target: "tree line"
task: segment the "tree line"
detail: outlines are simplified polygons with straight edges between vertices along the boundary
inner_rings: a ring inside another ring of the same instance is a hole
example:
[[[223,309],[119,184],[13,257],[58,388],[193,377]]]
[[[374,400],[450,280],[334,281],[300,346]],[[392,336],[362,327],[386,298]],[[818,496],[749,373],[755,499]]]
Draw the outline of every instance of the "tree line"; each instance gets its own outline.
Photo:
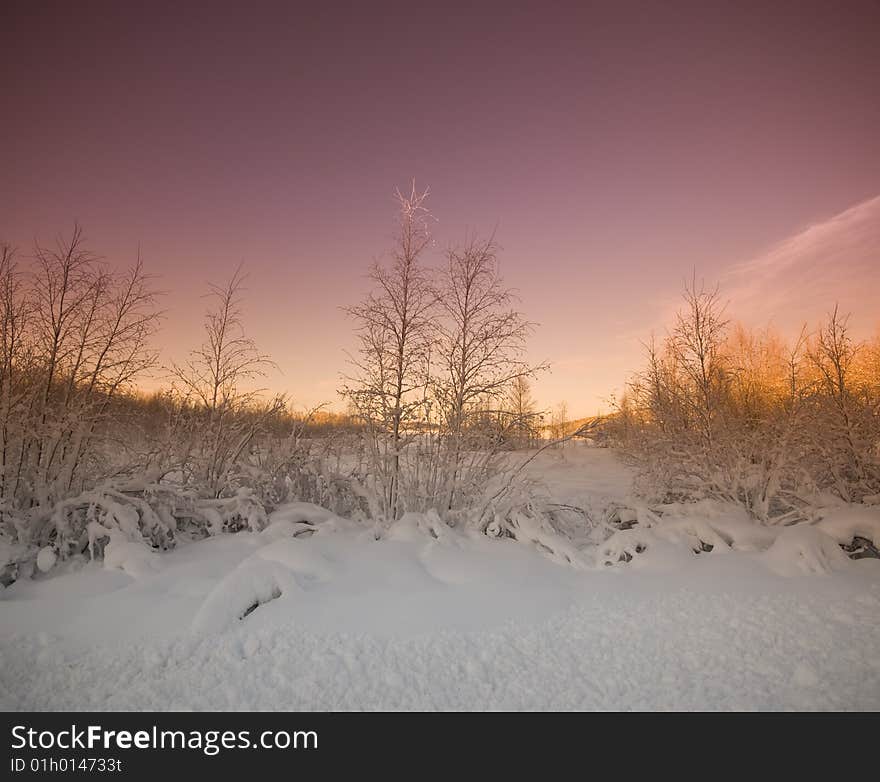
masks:
[[[139,540],[154,548],[169,548],[186,539],[266,525],[270,510],[289,500],[309,501],[344,516],[386,527],[413,511],[439,525],[468,525],[490,535],[525,536],[567,556],[553,525],[591,524],[586,510],[552,504],[528,479],[526,467],[536,452],[582,435],[614,443],[640,466],[639,489],[646,497],[664,502],[712,497],[738,503],[766,524],[804,519],[829,494],[845,502],[880,501],[880,336],[871,342],[856,342],[844,315],[835,308],[817,328],[788,343],[775,333],[750,331],[727,316],[718,290],[689,282],[683,304],[664,337],[647,342],[645,367],[632,378],[611,416],[572,422],[564,403],[548,414],[538,409],[531,392],[531,381],[548,367],[527,360],[527,342],[534,328],[501,278],[495,236],[466,235],[462,243],[440,250],[432,236],[428,191],[397,192],[396,232],[389,253],[369,268],[370,291],[347,309],[357,344],[339,384],[347,412],[296,411],[286,397],[255,390],[273,365],[244,329],[244,274],[239,267],[225,283],[210,284],[201,340],[182,361],[163,363],[153,347],[161,319],[161,295],[139,256],[127,271],[111,267],[87,248],[81,228],[27,255],[0,243],[0,580],[7,582],[34,569],[37,551],[51,549],[52,557],[99,556],[115,539]],[[163,389],[147,396],[137,389],[145,375],[164,376]]]
[[[445,253],[440,268],[428,268],[427,256],[434,248],[426,195],[413,189],[408,195],[397,193],[398,229],[387,262],[370,268],[371,292],[348,310],[360,345],[339,388],[348,406],[346,414],[293,410],[287,397],[254,390],[273,364],[246,333],[243,317],[244,275],[239,267],[225,284],[210,284],[202,340],[183,361],[164,364],[153,347],[161,319],[161,295],[139,256],[127,271],[110,266],[87,247],[81,226],[47,247],[37,241],[30,255],[0,243],[0,531],[8,567],[31,560],[34,550],[50,545],[58,556],[100,551],[116,529],[160,547],[171,547],[178,539],[262,524],[270,508],[292,498],[315,502],[342,513],[390,523],[409,510],[435,510],[452,524],[472,514],[485,526],[510,489],[498,477],[506,474],[503,452],[534,444],[540,433],[540,417],[531,394],[529,380],[544,369],[525,360],[526,341],[534,326],[517,310],[515,294],[501,284],[495,239],[472,238]],[[138,391],[138,381],[157,372],[166,379],[164,389],[149,396]]]
[[[716,497],[743,505],[753,517],[765,522],[784,523],[803,518],[828,495],[845,502],[880,501],[880,333],[870,341],[855,340],[847,316],[835,306],[813,331],[804,326],[793,341],[771,331],[751,331],[728,316],[718,289],[698,284],[695,275],[685,288],[683,304],[662,340],[653,338],[645,345],[646,363],[629,384],[608,427],[613,436],[642,466],[642,491],[667,500]]]

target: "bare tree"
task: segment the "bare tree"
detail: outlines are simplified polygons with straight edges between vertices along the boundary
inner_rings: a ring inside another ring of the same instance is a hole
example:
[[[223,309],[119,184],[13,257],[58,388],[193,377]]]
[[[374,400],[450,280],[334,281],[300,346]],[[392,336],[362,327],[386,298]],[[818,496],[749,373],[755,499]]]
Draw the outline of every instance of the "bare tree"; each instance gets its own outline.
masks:
[[[23,437],[14,493],[30,493],[31,503],[42,504],[71,490],[85,459],[96,460],[95,437],[104,430],[114,398],[155,362],[155,354],[147,344],[158,323],[157,295],[139,257],[129,273],[114,274],[85,246],[82,229],[76,225],[69,239],[59,239],[54,248],[35,246],[36,272],[31,286],[17,289],[24,299],[33,301],[32,308],[24,302],[22,311],[32,312],[33,351],[29,363],[29,373],[38,385],[27,409],[33,420],[29,433]]]
[[[435,391],[449,436],[451,465],[447,471],[447,508],[453,507],[458,489],[464,441],[473,418],[479,414],[481,403],[498,404],[512,384],[519,379],[533,377],[547,366],[530,364],[525,357],[526,339],[534,328],[515,307],[516,297],[512,290],[504,287],[498,271],[497,246],[493,238],[483,239],[474,237],[467,240],[463,247],[450,249],[439,284],[438,298],[443,316],[438,347],[439,378],[435,384]]]
[[[541,415],[537,408],[536,403],[532,395],[530,380],[524,376],[518,376],[512,382],[505,396],[505,407],[511,418],[509,426],[511,437],[516,447],[523,448],[530,448],[537,435]]]
[[[36,403],[39,420],[34,444],[26,445],[25,452],[28,456],[34,446],[36,451],[34,459],[37,471],[42,470],[44,482],[48,472],[47,457],[47,430],[57,430],[58,422],[49,419],[58,408],[54,404],[75,385],[78,366],[88,345],[89,332],[98,302],[106,285],[103,271],[97,265],[98,257],[84,247],[83,230],[76,224],[69,240],[57,239],[55,248],[47,248],[37,244],[35,251],[37,270],[35,277],[35,289],[38,349],[42,355],[42,393]],[[63,373],[68,373],[68,382],[64,383]]]
[[[696,418],[705,448],[712,449],[715,421],[724,391],[724,385],[727,377],[721,348],[728,322],[724,317],[724,308],[720,302],[718,289],[707,290],[701,285],[698,289],[695,273],[692,282],[686,286],[684,296],[685,308],[676,315],[676,322],[671,337],[671,345],[679,367],[691,384],[693,393],[687,395],[688,404]]]
[[[245,278],[240,265],[224,286],[211,285],[207,295],[211,303],[204,320],[205,342],[192,351],[185,364],[172,364],[170,370],[180,402],[184,407],[193,405],[196,415],[194,422],[198,429],[194,452],[184,454],[183,462],[196,458],[197,479],[203,482],[209,493],[219,496],[228,471],[246,451],[265,422],[285,406],[283,397],[276,397],[267,404],[258,404],[263,389],[246,387],[264,376],[273,363],[268,356],[260,352],[254,341],[246,334],[243,324],[243,285]]]
[[[825,322],[820,327],[809,354],[810,361],[818,372],[823,396],[826,402],[824,419],[831,430],[825,448],[827,461],[833,473],[837,490],[845,500],[852,500],[854,489],[861,494],[876,490],[869,468],[871,443],[869,433],[870,427],[865,425],[872,417],[866,407],[858,398],[856,371],[859,355],[863,347],[852,339],[848,325],[848,316],[841,316],[836,305]],[[837,453],[829,453],[828,446],[839,445]]]
[[[91,488],[136,469],[135,454],[123,420],[124,398],[132,392],[137,378],[154,364],[155,356],[148,343],[159,322],[157,295],[139,257],[128,272],[116,272],[86,247],[82,229],[76,224],[68,237],[60,236],[52,247],[36,242],[33,254],[21,267],[14,249],[0,243],[0,494],[1,534],[11,533],[22,543],[45,542],[53,529],[60,555],[79,544],[81,529],[71,530],[56,519],[53,510],[73,492]]]
[[[554,410],[551,419],[552,438],[557,441],[560,449],[564,449],[569,427],[569,419],[567,402],[563,401],[558,404]]]
[[[4,243],[0,248],[0,361],[0,434],[3,443],[0,453],[0,512],[5,513],[7,508],[15,504],[14,490],[10,498],[12,472],[20,470],[21,451],[16,455],[16,438],[20,440],[19,449],[24,447],[22,423],[28,409],[27,398],[32,395],[33,379],[33,345],[27,334],[31,333],[32,313],[32,304],[23,293],[25,281],[17,263],[16,250]]]
[[[351,361],[355,373],[346,377],[342,393],[351,401],[367,428],[367,440],[373,476],[379,483],[377,512],[388,521],[398,518],[401,512],[401,460],[404,448],[409,439],[408,426],[425,415],[425,393],[435,329],[432,317],[436,300],[422,258],[432,242],[428,223],[432,217],[425,204],[430,191],[417,192],[414,181],[409,194],[396,193],[399,210],[398,230],[389,265],[373,264],[370,273],[373,289],[363,302],[346,310],[356,323],[360,347]]]

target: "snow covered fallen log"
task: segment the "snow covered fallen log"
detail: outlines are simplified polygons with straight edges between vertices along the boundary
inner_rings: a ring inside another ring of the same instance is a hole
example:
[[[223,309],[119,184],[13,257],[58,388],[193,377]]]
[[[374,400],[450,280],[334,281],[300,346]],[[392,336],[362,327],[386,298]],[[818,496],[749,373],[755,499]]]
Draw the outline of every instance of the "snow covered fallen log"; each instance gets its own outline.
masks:
[[[863,505],[849,505],[830,509],[822,511],[822,518],[814,525],[820,530],[834,539],[841,545],[850,545],[856,537],[861,538],[871,542],[876,547],[880,547],[880,507]]]
[[[762,554],[762,559],[769,568],[779,574],[787,576],[806,574],[825,575],[844,568],[851,562],[835,540],[819,529],[807,524],[801,524],[782,529],[771,547]]]
[[[880,508],[857,504],[838,506],[821,511],[822,518],[815,523],[801,522],[786,527],[768,526],[756,521],[737,505],[708,500],[692,503],[677,503],[658,506],[656,513],[616,511],[617,528],[598,548],[596,562],[600,565],[627,563],[647,551],[661,547],[668,552],[670,545],[691,553],[754,552],[766,554],[766,563],[777,573],[789,575],[805,572],[826,573],[841,566],[848,557],[875,556],[880,535]]]
[[[354,523],[337,515],[330,511],[312,503],[297,501],[283,504],[271,512],[268,517],[267,524],[260,534],[269,541],[281,538],[291,538],[308,537],[317,533],[325,533],[354,528]]]
[[[286,595],[297,592],[299,588],[291,570],[282,564],[269,562],[259,558],[246,560],[215,586],[194,618],[192,628],[195,633],[201,634],[218,632],[237,620],[244,619],[261,605]]]
[[[277,599],[290,599],[302,593],[306,586],[331,580],[335,571],[334,566],[320,552],[294,539],[278,539],[261,548],[242,562],[216,585],[207,597],[193,620],[192,628],[195,633],[215,633],[240,620],[244,620],[261,606]]]

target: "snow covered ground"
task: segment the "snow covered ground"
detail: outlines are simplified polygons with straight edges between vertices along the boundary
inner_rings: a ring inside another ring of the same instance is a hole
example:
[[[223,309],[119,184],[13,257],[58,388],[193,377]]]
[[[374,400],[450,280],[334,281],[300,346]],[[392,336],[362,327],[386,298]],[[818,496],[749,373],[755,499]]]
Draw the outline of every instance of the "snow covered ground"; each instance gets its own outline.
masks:
[[[779,568],[780,551],[798,551],[803,541],[769,550],[700,553],[660,546],[629,564],[561,566],[530,545],[464,534],[434,525],[428,517],[405,518],[382,539],[306,506],[293,505],[276,513],[264,532],[219,536],[150,557],[139,550],[115,552],[109,564],[58,565],[46,575],[16,583],[0,594],[0,709],[36,709],[876,709],[880,708],[880,560],[831,557],[827,567]],[[580,447],[543,454],[529,469],[545,479],[555,501],[579,505],[624,504],[630,493],[630,473],[609,450]],[[315,523],[321,533],[293,538],[305,519]]]

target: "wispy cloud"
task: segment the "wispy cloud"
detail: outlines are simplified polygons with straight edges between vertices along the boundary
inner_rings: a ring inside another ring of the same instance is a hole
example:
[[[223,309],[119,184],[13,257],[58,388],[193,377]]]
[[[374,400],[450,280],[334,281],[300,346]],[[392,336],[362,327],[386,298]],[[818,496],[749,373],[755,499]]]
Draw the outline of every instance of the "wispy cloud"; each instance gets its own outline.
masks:
[[[860,203],[826,220],[812,224],[756,257],[731,268],[721,282],[725,297],[730,299],[732,313],[745,321],[762,325],[771,324],[786,331],[805,321],[813,323],[837,303],[845,310],[854,313],[856,327],[874,328],[880,318],[880,195]]]

